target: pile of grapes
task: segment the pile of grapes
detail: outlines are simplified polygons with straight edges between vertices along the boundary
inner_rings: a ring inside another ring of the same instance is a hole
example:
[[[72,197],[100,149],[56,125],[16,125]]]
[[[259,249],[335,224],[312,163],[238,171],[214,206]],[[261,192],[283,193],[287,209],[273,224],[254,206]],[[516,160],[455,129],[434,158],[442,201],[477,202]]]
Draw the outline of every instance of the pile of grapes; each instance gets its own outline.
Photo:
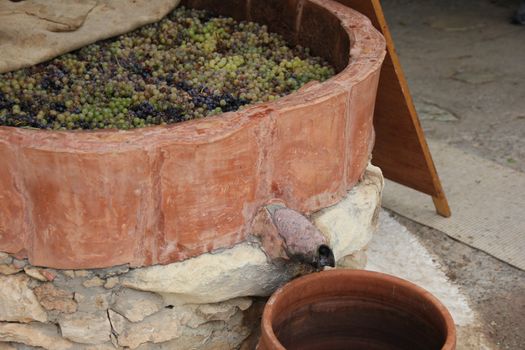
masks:
[[[0,75],[0,125],[60,130],[117,128],[125,129],[173,123],[236,110],[247,104],[270,101],[293,92],[311,80],[323,81],[334,74],[334,69],[320,58],[311,56],[308,49],[298,46],[291,49],[280,35],[269,33],[266,26],[251,22],[238,22],[230,18],[212,16],[206,11],[178,8],[161,21],[116,38],[96,43],[39,65]]]

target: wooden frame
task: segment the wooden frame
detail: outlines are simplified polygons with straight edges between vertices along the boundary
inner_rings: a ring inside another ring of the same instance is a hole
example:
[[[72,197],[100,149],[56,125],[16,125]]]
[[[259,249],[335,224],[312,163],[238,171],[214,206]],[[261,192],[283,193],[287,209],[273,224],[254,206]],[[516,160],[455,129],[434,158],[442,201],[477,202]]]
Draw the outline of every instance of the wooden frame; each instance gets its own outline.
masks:
[[[387,54],[381,72],[374,116],[374,124],[376,132],[376,143],[373,152],[373,163],[381,168],[386,178],[431,196],[438,214],[445,217],[449,217],[451,212],[422,129],[409,90],[408,85],[403,73],[379,0],[336,0],[368,16],[375,27],[384,35],[387,45]]]

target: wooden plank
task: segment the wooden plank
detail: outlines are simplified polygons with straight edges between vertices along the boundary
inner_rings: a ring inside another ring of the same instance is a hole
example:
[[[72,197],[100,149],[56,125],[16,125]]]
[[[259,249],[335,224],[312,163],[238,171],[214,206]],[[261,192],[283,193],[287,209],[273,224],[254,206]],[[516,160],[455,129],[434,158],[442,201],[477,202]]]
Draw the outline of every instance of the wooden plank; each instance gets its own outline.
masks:
[[[384,35],[387,45],[387,54],[381,72],[374,118],[374,124],[376,132],[376,143],[373,152],[373,163],[381,168],[386,178],[432,196],[437,213],[445,217],[449,217],[451,212],[421,126],[409,90],[408,85],[401,67],[397,53],[380,4],[379,0],[336,0],[368,16],[375,27]]]

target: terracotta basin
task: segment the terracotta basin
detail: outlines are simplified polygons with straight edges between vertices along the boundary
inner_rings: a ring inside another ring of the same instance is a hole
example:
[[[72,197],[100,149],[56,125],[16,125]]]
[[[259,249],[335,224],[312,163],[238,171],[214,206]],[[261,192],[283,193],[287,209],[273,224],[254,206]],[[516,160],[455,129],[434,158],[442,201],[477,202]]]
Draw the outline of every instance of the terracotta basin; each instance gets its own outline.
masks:
[[[275,200],[303,213],[309,213],[338,202],[360,178],[369,159],[374,139],[372,119],[380,68],[385,54],[385,41],[365,17],[350,9],[330,0],[285,1],[195,0],[185,2],[186,6],[209,9],[241,19],[245,18],[268,24],[270,29],[281,33],[291,42],[310,47],[314,53],[328,59],[338,70],[338,75],[323,83],[312,83],[295,93],[276,101],[257,105],[242,111],[179,124],[126,131],[60,132],[0,127],[0,250],[28,257],[33,265],[61,268],[97,268],[129,263],[133,266],[171,263],[236,244],[246,239],[253,218],[258,208]]]
[[[358,270],[331,270],[305,276],[291,282],[275,292],[265,307],[261,325],[262,331],[258,350],[286,350],[298,349],[305,350],[326,349],[335,350],[342,349],[365,350],[455,350],[456,338],[454,321],[446,308],[435,297],[425,290],[407,281],[381,273]]]

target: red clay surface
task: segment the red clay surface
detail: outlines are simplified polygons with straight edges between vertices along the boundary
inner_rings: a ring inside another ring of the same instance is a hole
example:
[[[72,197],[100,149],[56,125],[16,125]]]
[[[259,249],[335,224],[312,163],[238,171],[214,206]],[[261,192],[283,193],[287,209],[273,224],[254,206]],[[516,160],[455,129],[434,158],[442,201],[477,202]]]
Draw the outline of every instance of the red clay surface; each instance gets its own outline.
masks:
[[[235,244],[245,240],[258,207],[276,200],[304,214],[337,203],[359,179],[367,165],[374,140],[372,118],[380,69],[385,53],[384,39],[364,16],[330,0],[310,0],[305,2],[289,1],[282,11],[266,14],[266,20],[250,14],[258,12],[244,4],[245,13],[280,30],[292,41],[311,47],[314,53],[326,57],[341,72],[325,83],[312,83],[295,93],[271,103],[260,104],[238,112],[172,125],[124,131],[58,132],[0,127],[0,250],[28,257],[33,265],[60,268],[97,268],[129,263],[133,266],[171,263]],[[227,5],[237,1],[187,1],[185,5],[211,8],[232,16],[240,7]]]

